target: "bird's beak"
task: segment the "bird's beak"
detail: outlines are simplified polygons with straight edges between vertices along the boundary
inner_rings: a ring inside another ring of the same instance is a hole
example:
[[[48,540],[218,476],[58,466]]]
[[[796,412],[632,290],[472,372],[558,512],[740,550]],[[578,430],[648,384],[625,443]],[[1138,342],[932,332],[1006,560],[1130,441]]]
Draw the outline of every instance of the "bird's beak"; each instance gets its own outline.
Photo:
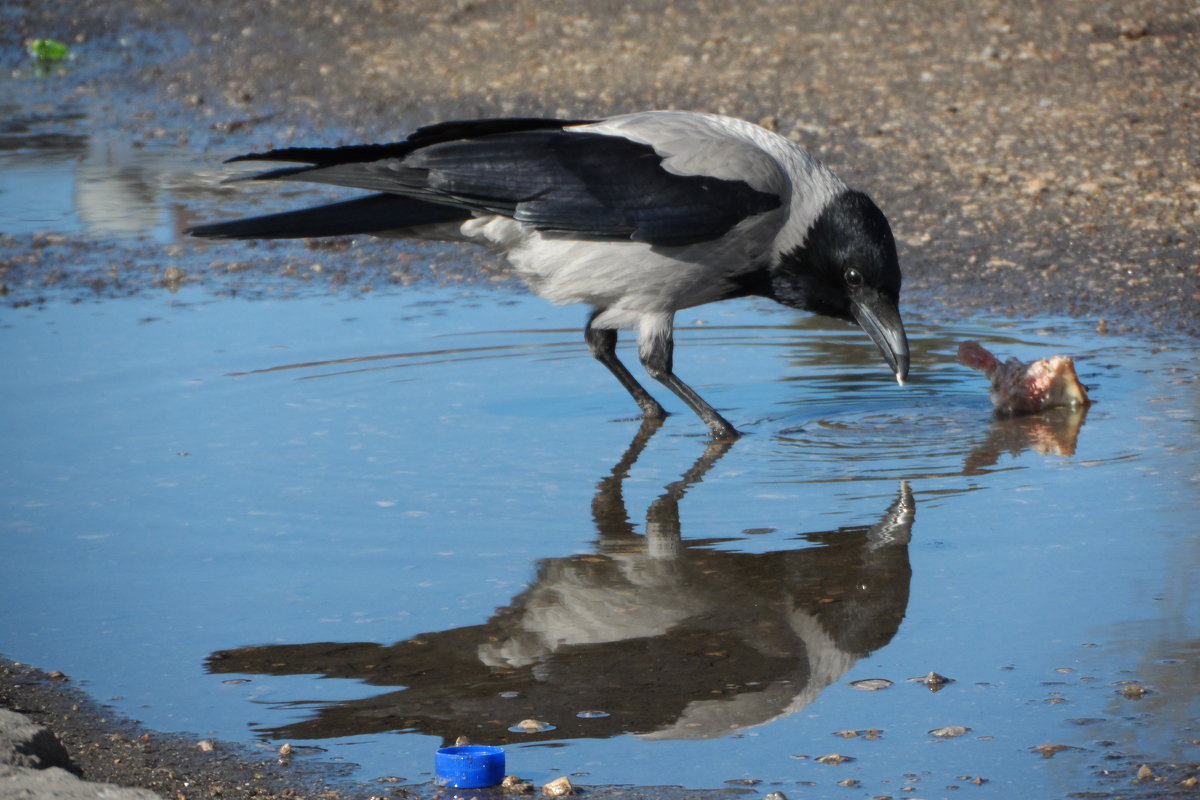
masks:
[[[903,384],[909,370],[909,349],[903,324],[896,302],[879,293],[872,292],[853,299],[851,306],[851,313],[856,321],[876,344],[891,369],[895,373],[898,383]]]

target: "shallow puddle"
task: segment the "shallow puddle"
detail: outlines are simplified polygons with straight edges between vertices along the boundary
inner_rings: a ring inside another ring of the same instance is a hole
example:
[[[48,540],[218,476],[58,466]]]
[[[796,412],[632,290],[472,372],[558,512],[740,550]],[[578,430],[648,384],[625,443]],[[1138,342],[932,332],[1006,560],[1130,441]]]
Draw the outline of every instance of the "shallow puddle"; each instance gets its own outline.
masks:
[[[357,777],[429,781],[434,749],[460,735],[507,746],[509,771],[539,782],[567,773],[576,783],[754,787],[794,794],[852,779],[871,794],[944,795],[950,785],[981,797],[1048,796],[1087,789],[1112,756],[1197,760],[1200,623],[1197,421],[1200,404],[1192,349],[1094,333],[1091,325],[1063,320],[946,322],[910,313],[913,382],[899,388],[861,332],[745,300],[681,313],[678,371],[749,435],[731,446],[710,444],[700,423],[659,390],[673,414],[659,430],[639,425],[630,399],[582,347],[580,308],[555,308],[515,291],[470,287],[268,301],[217,299],[203,291],[2,311],[0,318],[3,541],[0,634],[4,655],[71,675],[103,701],[157,729],[278,745],[358,764]],[[962,338],[1023,358],[1069,352],[1096,402],[1088,411],[995,420],[982,378],[953,361]],[[935,692],[911,679],[933,671],[954,680]]]

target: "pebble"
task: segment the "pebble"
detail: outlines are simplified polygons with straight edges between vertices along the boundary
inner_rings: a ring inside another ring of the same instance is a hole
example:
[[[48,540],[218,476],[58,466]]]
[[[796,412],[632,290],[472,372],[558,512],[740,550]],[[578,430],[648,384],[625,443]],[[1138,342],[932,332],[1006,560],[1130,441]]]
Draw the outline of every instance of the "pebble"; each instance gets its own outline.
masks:
[[[1069,749],[1069,746],[1060,744],[1055,744],[1051,745],[1040,745],[1033,748],[1036,752],[1040,753],[1043,758],[1051,758],[1059,752],[1063,750]]]
[[[555,726],[547,722],[533,719],[526,719],[519,722],[515,725],[509,728],[510,731],[531,734],[545,731],[554,730]]]
[[[543,795],[551,797],[557,797],[570,795],[574,793],[574,788],[568,778],[564,776],[551,781],[543,786],[541,791]]]
[[[953,683],[954,679],[947,677],[935,672],[931,671],[925,675],[913,677],[906,680],[910,682],[921,683],[932,691],[938,691],[949,683]]]
[[[850,729],[833,732],[833,735],[848,739],[851,738],[861,737],[867,740],[878,740],[881,736],[884,730],[875,728],[860,730],[850,730]]]
[[[501,783],[501,788],[506,792],[525,794],[532,794],[534,790],[534,786],[532,782],[523,779],[515,775],[507,775]]]
[[[929,731],[929,734],[935,737],[946,739],[959,737],[971,731],[971,728],[963,726],[948,726],[944,727],[938,728]]]
[[[827,755],[819,757],[814,760],[819,763],[833,765],[838,765],[855,760],[853,757],[836,753],[832,753]]]

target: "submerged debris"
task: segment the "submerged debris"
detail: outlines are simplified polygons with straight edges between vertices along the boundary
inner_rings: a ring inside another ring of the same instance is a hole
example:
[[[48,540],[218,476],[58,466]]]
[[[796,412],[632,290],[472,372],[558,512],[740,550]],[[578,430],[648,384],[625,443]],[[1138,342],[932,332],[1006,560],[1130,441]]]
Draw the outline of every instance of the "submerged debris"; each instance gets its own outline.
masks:
[[[835,731],[833,735],[848,739],[851,738],[861,737],[867,740],[878,740],[881,736],[884,730],[876,728],[871,728],[862,730],[853,730],[849,729],[845,730]]]
[[[1131,683],[1122,687],[1120,694],[1127,699],[1140,699],[1146,695],[1148,691],[1145,687],[1135,683]]]
[[[880,678],[872,678],[852,681],[848,684],[852,687],[864,691],[875,691],[885,689],[893,685],[892,681]]]
[[[935,672],[931,671],[927,674],[922,676],[915,676],[907,679],[908,682],[920,683],[924,685],[933,692],[939,691],[947,685],[955,680],[947,677]]]
[[[971,731],[971,728],[963,726],[948,726],[944,727],[938,728],[929,731],[929,734],[935,737],[946,739],[959,737]]]
[[[1043,758],[1051,758],[1059,752],[1064,750],[1073,749],[1078,749],[1067,745],[1059,744],[1050,744],[1048,745],[1039,745],[1032,748],[1036,752],[1040,753]]]

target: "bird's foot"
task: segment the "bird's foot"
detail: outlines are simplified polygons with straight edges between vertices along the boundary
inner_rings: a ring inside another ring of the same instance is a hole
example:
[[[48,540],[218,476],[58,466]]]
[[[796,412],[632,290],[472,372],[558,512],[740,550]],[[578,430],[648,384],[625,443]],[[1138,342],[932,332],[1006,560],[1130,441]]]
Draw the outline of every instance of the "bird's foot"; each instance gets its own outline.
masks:
[[[742,434],[728,422],[721,417],[716,420],[705,420],[710,430],[712,436],[714,440],[731,442],[740,438]]]

